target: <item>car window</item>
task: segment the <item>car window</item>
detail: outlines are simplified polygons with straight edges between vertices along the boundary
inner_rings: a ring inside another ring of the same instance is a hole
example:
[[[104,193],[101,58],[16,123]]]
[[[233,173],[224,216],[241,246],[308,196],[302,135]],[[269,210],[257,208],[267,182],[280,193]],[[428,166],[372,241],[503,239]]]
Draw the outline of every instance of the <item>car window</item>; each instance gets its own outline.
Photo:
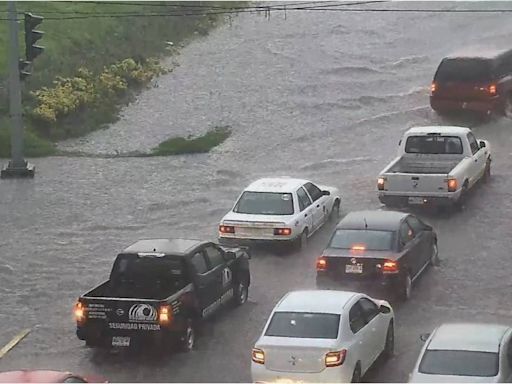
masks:
[[[191,262],[197,274],[203,274],[208,271],[208,267],[204,256],[202,252],[198,252],[193,255]]]
[[[351,331],[355,334],[356,333],[360,330],[366,325],[365,316],[359,302],[356,302],[352,307],[349,312],[349,322]]]
[[[312,204],[312,202],[309,196],[308,196],[303,188],[304,187],[302,187],[297,190],[297,195],[299,202],[299,208],[301,212],[305,209]]]
[[[401,225],[400,230],[400,240],[402,245],[406,244],[414,238],[414,233],[410,226],[405,222],[404,221]]]
[[[375,317],[379,314],[379,308],[374,302],[369,300],[370,299],[362,298],[359,300],[359,304],[360,304],[366,319],[366,322],[369,322]]]
[[[473,155],[474,154],[479,151],[479,146],[477,141],[473,134],[471,133],[470,132],[467,136],[470,146]]]
[[[393,248],[394,233],[390,231],[370,230],[337,229],[331,238],[328,248],[344,249],[367,250],[379,251],[390,250]]]
[[[494,80],[492,61],[487,59],[471,58],[458,58],[456,59],[444,59],[441,63],[436,72],[434,79],[435,82],[445,83],[448,82],[468,82],[473,83],[488,82]]]
[[[424,374],[443,375],[471,376],[480,377],[492,377],[497,375],[499,370],[499,353],[474,351],[454,350],[426,350],[419,366],[419,372]]]
[[[420,136],[409,136],[406,141],[405,148],[405,153],[424,154],[463,154],[463,148],[461,138],[454,136],[428,136],[422,135]]]
[[[411,215],[407,217],[407,223],[409,224],[412,229],[414,233],[418,233],[425,230],[425,226],[420,220],[415,217]]]
[[[336,339],[338,336],[340,319],[340,315],[336,314],[322,313],[288,312],[275,312],[265,333],[266,336],[302,338]]]
[[[304,187],[308,192],[312,199],[314,201],[318,200],[323,195],[321,190],[316,186],[313,184],[309,182],[304,185]]]
[[[292,215],[294,211],[292,193],[255,192],[245,191],[235,205],[234,212],[246,214],[271,215]]]
[[[219,266],[220,265],[224,265],[225,261],[220,250],[212,246],[208,246],[204,248],[210,262],[210,268],[213,269]]]

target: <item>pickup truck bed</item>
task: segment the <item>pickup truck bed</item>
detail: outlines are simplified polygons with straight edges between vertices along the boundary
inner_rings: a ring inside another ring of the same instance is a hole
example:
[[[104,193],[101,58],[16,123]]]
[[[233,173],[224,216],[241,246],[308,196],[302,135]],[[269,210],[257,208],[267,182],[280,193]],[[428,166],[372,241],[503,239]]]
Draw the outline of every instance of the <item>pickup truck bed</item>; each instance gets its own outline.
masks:
[[[388,173],[402,173],[425,174],[442,174],[446,175],[450,173],[450,171],[456,167],[462,159],[462,158],[445,160],[425,161],[425,159],[417,159],[402,157],[388,170]]]

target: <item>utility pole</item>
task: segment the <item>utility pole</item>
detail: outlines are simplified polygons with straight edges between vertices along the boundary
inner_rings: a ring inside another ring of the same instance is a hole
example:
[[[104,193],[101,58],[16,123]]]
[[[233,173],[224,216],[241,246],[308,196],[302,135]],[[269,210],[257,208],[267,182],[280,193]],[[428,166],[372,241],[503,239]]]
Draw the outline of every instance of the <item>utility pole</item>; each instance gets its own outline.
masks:
[[[9,88],[11,144],[11,160],[5,168],[1,172],[1,178],[28,177],[34,177],[35,168],[24,159],[24,140],[21,93],[19,48],[18,43],[18,25],[15,1],[8,1],[9,34]]]

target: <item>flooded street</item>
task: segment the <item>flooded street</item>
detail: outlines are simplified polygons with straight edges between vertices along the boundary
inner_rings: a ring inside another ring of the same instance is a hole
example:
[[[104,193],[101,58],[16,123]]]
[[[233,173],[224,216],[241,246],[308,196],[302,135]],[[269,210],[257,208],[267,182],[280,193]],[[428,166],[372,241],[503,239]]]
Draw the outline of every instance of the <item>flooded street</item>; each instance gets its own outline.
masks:
[[[32,332],[0,362],[0,371],[22,368],[47,368],[102,375],[112,382],[250,382],[250,351],[275,303],[290,289],[315,288],[315,259],[322,251],[332,230],[332,224],[315,234],[303,252],[279,256],[260,249],[251,260],[252,284],[247,305],[221,314],[205,329],[194,352],[163,357],[95,353],[76,338],[72,309],[77,297],[108,277],[116,253],[142,237],[216,238],[218,221],[231,207],[240,190],[257,177],[287,175],[296,176],[341,189],[343,211],[380,207],[376,192],[376,175],[395,155],[400,135],[411,126],[445,123],[428,107],[429,85],[440,59],[463,46],[510,44],[512,25],[509,14],[464,14],[296,12],[274,12],[269,20],[255,14],[241,14],[229,24],[184,48],[175,71],[159,79],[158,86],[143,93],[112,128],[61,144],[61,148],[97,154],[148,150],[169,137],[201,133],[214,126],[230,125],[233,136],[209,154],[154,158],[119,158],[115,159],[55,157],[31,161],[37,166],[35,180],[1,180],[0,185],[0,347],[22,329],[31,328]],[[512,323],[512,255],[512,121],[504,118],[473,127],[477,137],[489,140],[493,154],[492,181],[476,190],[463,212],[450,216],[423,216],[439,233],[440,266],[429,270],[414,286],[412,300],[396,308],[396,357],[385,365],[371,371],[366,381],[406,381],[422,345],[418,336],[445,321],[482,321]],[[430,3],[430,8],[455,8],[451,3]],[[420,7],[412,3],[392,7]],[[464,7],[484,7],[481,3]]]

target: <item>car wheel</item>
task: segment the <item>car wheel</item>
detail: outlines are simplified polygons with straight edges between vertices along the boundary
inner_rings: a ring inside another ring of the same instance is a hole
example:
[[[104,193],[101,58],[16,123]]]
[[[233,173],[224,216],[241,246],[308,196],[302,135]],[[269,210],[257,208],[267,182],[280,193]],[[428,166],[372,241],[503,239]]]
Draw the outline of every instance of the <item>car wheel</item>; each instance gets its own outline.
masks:
[[[489,181],[491,177],[491,165],[490,161],[487,161],[486,166],[483,177],[483,182],[485,183],[489,182]]]
[[[512,118],[512,94],[510,94],[505,102],[504,113],[505,116],[509,118]]]
[[[189,352],[193,350],[195,343],[195,331],[191,320],[189,320],[186,329],[182,334],[179,341],[179,348],[181,352]]]
[[[307,245],[308,239],[308,228],[304,229],[304,230],[296,241],[296,249],[299,250],[305,249]]]
[[[409,272],[406,272],[406,275],[404,276],[400,291],[399,296],[402,301],[406,301],[411,297],[412,287],[412,280]]]
[[[247,302],[248,296],[248,285],[246,281],[247,280],[243,280],[239,282],[238,282],[235,288],[234,298],[235,306],[240,306]]]
[[[467,197],[467,183],[465,183],[462,188],[462,190],[458,200],[455,202],[453,207],[455,211],[462,211],[465,205],[465,204]]]
[[[361,370],[359,362],[358,362],[354,370],[351,381],[353,383],[357,383],[361,382]]]
[[[391,320],[387,330],[385,346],[384,345],[383,355],[385,359],[387,359],[391,358],[394,354],[394,331],[393,320]]]
[[[339,218],[340,207],[340,203],[337,199],[334,204],[330,216],[330,220],[333,221],[337,221]]]
[[[432,247],[430,263],[433,266],[439,266],[440,262],[439,256],[438,253],[438,246],[436,241],[434,240],[433,244],[432,242]]]

